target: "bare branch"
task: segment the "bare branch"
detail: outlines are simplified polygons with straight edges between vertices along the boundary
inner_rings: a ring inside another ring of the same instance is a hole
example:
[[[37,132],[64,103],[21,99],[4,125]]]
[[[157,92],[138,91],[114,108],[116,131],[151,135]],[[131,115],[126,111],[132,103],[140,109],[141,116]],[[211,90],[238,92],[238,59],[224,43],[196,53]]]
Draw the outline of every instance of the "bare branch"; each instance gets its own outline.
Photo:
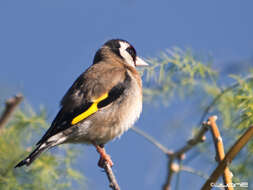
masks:
[[[169,157],[167,174],[167,178],[165,184],[163,186],[163,190],[170,190],[171,188],[171,183],[172,177],[174,173],[175,171],[176,173],[176,168],[174,164],[173,165],[174,160],[174,157]]]
[[[200,171],[198,171],[188,166],[182,166],[180,170],[181,171],[187,172],[192,174],[203,178],[207,180],[209,176],[206,174]]]
[[[221,174],[222,174],[227,166],[231,163],[234,158],[239,152],[248,142],[253,136],[253,126],[252,126],[248,128],[248,129],[236,142],[230,149],[223,160],[222,160],[213,172],[209,178],[202,187],[201,189],[203,190],[207,190],[211,189],[211,184],[216,182]]]
[[[23,96],[21,94],[17,94],[17,95],[13,97],[8,99],[5,104],[5,110],[3,112],[1,117],[0,118],[0,130],[2,130],[6,124],[7,124],[11,117],[13,113],[17,107],[21,102],[23,100]]]
[[[115,176],[110,165],[106,162],[104,164],[104,169],[107,175],[107,177],[110,183],[110,188],[114,190],[120,190],[120,188],[118,184]]]
[[[197,134],[191,139],[188,141],[186,145],[181,148],[177,151],[172,154],[168,155],[169,159],[168,164],[168,172],[165,184],[163,186],[163,190],[170,190],[171,186],[170,184],[171,184],[172,177],[175,172],[177,172],[177,167],[175,167],[175,165],[174,160],[176,159],[180,160],[184,159],[184,154],[195,146],[199,143],[203,142],[205,139],[205,134],[208,130],[208,126],[207,128],[206,124],[203,124],[201,128]],[[179,170],[180,170],[179,166],[178,169]]]
[[[215,147],[216,153],[216,161],[220,163],[224,158],[225,156],[225,154],[222,139],[222,138],[219,131],[217,124],[216,125],[217,116],[211,116],[208,120],[207,124],[210,126],[211,131]],[[232,176],[230,171],[228,167],[226,167],[223,174],[223,182],[225,186],[228,184],[232,184]],[[231,186],[229,186],[224,189],[231,190],[235,189]]]
[[[160,143],[155,139],[140,129],[135,127],[130,128],[136,133],[142,136],[147,140],[157,147],[159,149],[164,153],[168,155],[170,155],[174,153],[168,149],[163,145]]]
[[[176,157],[180,159],[183,155],[184,154],[198,144],[205,141],[205,134],[208,130],[208,128],[205,124],[204,122],[201,128],[197,134],[191,139],[187,141],[187,144],[173,154],[172,156]]]
[[[196,170],[193,168],[188,166],[184,166],[184,165],[180,167],[177,163],[173,163],[172,166],[172,168],[170,169],[172,169],[174,173],[180,172],[183,171],[181,172],[186,172],[200,177],[206,180],[210,177],[206,174],[200,171]],[[223,190],[223,188],[219,187],[216,188]]]

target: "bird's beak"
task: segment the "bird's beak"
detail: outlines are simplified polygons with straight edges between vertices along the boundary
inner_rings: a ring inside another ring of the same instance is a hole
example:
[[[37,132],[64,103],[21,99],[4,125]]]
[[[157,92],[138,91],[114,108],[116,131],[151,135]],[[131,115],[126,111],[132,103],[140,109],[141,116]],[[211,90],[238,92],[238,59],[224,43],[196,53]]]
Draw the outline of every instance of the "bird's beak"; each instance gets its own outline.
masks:
[[[148,66],[148,65],[145,61],[138,57],[136,57],[136,66]]]

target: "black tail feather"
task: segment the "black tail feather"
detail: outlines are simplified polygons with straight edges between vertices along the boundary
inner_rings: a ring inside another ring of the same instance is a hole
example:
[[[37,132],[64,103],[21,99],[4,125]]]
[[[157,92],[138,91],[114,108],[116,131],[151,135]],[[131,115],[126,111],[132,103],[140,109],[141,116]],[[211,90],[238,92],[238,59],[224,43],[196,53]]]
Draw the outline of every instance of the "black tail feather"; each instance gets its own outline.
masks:
[[[29,166],[43,151],[47,150],[50,146],[50,144],[43,143],[38,146],[36,148],[31,154],[30,152],[30,155],[16,165],[15,168],[20,167],[24,165]]]

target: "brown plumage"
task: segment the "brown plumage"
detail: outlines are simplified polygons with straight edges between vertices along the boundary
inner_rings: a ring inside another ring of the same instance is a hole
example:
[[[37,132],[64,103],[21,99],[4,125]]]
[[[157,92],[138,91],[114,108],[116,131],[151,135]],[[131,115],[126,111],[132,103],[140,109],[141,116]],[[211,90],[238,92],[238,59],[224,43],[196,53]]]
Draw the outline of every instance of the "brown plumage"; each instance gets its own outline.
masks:
[[[16,167],[31,164],[40,153],[54,146],[64,143],[80,143],[93,144],[97,149],[101,156],[99,163],[101,168],[105,160],[112,166],[110,158],[105,152],[103,148],[107,142],[121,135],[133,125],[140,115],[142,108],[142,86],[141,77],[134,67],[140,65],[145,65],[144,61],[137,57],[136,52],[132,46],[127,41],[121,40],[110,40],[103,45],[97,52],[94,58],[93,65],[80,75],[67,92],[61,102],[61,108],[59,112],[48,130],[38,143],[36,149],[25,159],[19,163]]]

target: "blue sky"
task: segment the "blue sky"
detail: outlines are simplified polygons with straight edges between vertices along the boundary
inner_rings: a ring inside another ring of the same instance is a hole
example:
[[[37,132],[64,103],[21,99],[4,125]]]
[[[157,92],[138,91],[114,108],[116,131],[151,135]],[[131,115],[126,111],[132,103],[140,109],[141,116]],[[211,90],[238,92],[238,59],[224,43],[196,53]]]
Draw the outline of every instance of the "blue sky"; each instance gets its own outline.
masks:
[[[123,38],[132,43],[141,57],[150,57],[157,56],[163,50],[176,46],[183,48],[190,47],[195,51],[213,55],[216,67],[230,61],[250,59],[253,53],[253,14],[252,10],[253,1],[249,0],[212,0],[207,1],[199,0],[190,1],[186,0],[163,0],[159,1],[149,0],[109,0],[105,1],[61,0],[1,0],[0,5],[0,87],[4,89],[3,93],[6,97],[19,91],[23,93],[28,101],[37,109],[43,104],[47,109],[49,114],[49,121],[52,120],[58,109],[60,99],[78,75],[82,73],[91,63],[96,50],[107,40],[113,38]],[[115,169],[123,189],[158,189],[164,180],[166,160],[160,152],[149,145],[132,132],[129,132],[120,139],[110,144],[108,149],[116,163]],[[158,138],[167,139],[173,132],[166,137],[162,136],[164,130],[158,130],[152,125],[166,125],[173,118],[168,116],[162,117],[167,108],[155,108],[145,105],[143,114],[138,125]],[[81,147],[86,150],[81,161],[81,171],[85,173],[92,188],[97,189],[103,189],[107,183],[106,179],[96,166],[97,153],[91,148]],[[151,113],[157,120],[154,124],[154,120],[149,119]],[[174,142],[166,141],[172,147],[176,146]],[[197,183],[201,183],[200,179],[193,178]],[[3,101],[5,97],[1,96],[0,100]],[[102,182],[97,184],[97,180]]]

